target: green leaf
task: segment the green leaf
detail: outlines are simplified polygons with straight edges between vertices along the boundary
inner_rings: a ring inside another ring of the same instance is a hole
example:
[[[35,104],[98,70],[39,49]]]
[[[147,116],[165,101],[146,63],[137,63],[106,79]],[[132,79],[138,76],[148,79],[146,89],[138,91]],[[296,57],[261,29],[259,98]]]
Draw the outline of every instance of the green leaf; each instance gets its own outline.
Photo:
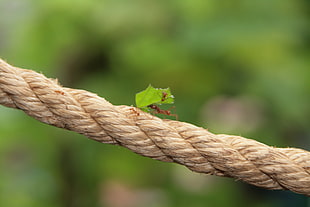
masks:
[[[153,86],[149,85],[146,89],[136,94],[136,106],[142,109],[143,110],[147,110],[147,106],[153,104],[158,104],[156,105],[165,104],[173,104],[174,102],[174,98],[169,88],[164,89],[158,88],[154,88]]]
[[[140,92],[136,94],[136,106],[140,108],[142,108],[148,106],[148,105],[156,103],[161,101],[161,99],[162,93],[158,90],[150,85],[145,89],[146,90]]]

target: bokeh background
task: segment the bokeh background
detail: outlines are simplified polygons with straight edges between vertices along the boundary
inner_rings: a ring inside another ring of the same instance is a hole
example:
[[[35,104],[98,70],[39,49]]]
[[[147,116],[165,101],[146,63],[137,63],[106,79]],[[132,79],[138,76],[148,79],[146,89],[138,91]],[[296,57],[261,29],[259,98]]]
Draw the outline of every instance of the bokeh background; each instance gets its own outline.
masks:
[[[295,147],[310,150],[310,68],[310,0],[243,0],[227,1],[203,0],[0,0],[0,57],[16,66],[33,69],[59,81],[64,86],[89,90],[105,98],[114,104],[134,105],[135,94],[151,84],[156,87],[170,87],[175,97],[175,110],[180,120],[208,128],[211,132],[241,135],[277,147]],[[102,144],[95,142],[75,133],[42,124],[27,116],[23,112],[0,106],[0,206],[21,207],[82,207],[86,206],[99,207],[160,207],[245,206],[260,207],[310,206],[310,200],[305,196],[285,191],[271,191],[262,189],[231,179],[193,173],[184,167],[169,163],[164,163],[137,155],[124,148]]]

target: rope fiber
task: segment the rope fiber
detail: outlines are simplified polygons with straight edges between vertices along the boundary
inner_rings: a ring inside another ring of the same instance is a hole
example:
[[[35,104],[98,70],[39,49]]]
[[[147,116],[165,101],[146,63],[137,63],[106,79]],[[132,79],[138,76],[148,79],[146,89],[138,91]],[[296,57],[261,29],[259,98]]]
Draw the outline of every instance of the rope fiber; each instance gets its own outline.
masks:
[[[50,79],[39,73],[33,71],[12,66],[0,59],[0,104],[8,107],[22,110],[30,116],[44,123],[77,132],[99,142],[123,146],[140,155],[166,162],[174,162],[185,166],[195,172],[235,178],[256,186],[268,189],[283,189],[310,196],[310,152],[295,148],[275,148],[256,141],[238,136],[220,134],[216,135],[203,128],[184,122],[162,119],[142,111],[135,107],[122,105],[117,106],[113,105],[104,99],[91,92],[63,87],[58,84],[57,80]]]

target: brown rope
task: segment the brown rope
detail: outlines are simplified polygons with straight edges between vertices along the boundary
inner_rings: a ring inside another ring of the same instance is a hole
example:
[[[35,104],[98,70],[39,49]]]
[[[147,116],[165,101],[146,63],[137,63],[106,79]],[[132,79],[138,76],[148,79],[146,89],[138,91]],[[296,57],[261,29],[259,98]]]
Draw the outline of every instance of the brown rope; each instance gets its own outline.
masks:
[[[48,79],[43,75],[33,71],[14,67],[0,59],[0,104],[13,108],[21,109],[27,114],[42,122],[77,132],[97,141],[112,144],[123,146],[138,154],[162,161],[179,163],[196,172],[235,178],[257,186],[269,189],[287,189],[294,192],[310,196],[310,152],[294,148],[274,148],[250,139],[229,135],[215,135],[204,129],[188,123],[157,118],[134,107],[126,106],[114,106],[103,98],[87,91],[67,88],[60,86],[56,80]]]

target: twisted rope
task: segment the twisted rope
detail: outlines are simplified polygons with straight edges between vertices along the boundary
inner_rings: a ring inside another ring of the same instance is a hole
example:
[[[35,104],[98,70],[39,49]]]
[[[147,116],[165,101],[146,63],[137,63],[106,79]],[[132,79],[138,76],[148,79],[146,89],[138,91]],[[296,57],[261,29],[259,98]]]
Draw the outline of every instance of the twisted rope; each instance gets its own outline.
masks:
[[[231,135],[215,135],[204,129],[191,124],[177,121],[161,119],[130,106],[114,106],[103,98],[87,91],[72,89],[60,86],[57,82],[31,70],[14,67],[0,59],[0,104],[9,107],[23,110],[27,114],[42,122],[79,133],[100,142],[123,146],[140,155],[166,162],[174,162],[185,166],[195,172],[235,178],[253,185],[269,189],[286,189],[298,193],[310,196],[310,152],[294,148],[274,148],[253,140]]]

